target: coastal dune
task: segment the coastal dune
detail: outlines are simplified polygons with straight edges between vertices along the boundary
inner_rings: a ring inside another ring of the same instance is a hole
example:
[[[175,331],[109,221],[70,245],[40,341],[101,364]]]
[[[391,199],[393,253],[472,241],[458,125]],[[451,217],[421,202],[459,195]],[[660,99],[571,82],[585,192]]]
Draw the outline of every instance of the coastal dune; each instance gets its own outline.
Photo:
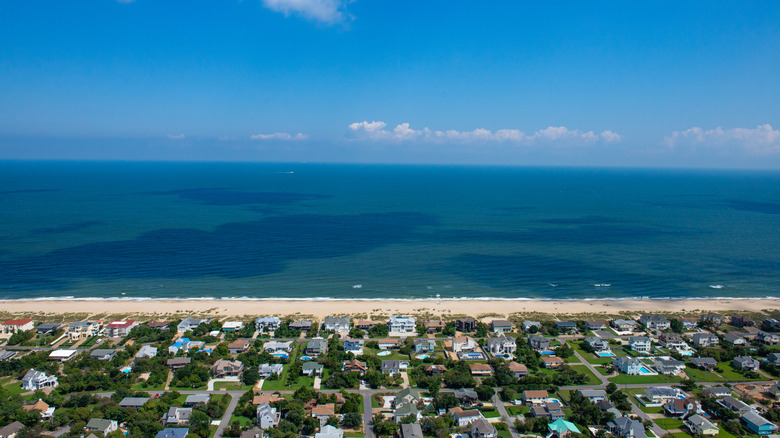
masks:
[[[507,317],[514,314],[526,315],[536,313],[554,315],[593,315],[593,317],[637,313],[664,313],[737,312],[760,313],[780,309],[780,299],[753,299],[659,300],[655,299],[637,300],[545,300],[483,299],[395,300],[340,300],[334,299],[312,300],[103,300],[80,299],[76,300],[12,300],[0,301],[0,312],[13,315],[30,314],[44,315],[48,314],[135,315],[152,317],[170,315],[207,314],[215,316],[232,317],[267,315],[304,315],[321,319],[329,315],[341,315],[388,316],[392,314],[429,314],[435,316],[469,315],[479,317]]]

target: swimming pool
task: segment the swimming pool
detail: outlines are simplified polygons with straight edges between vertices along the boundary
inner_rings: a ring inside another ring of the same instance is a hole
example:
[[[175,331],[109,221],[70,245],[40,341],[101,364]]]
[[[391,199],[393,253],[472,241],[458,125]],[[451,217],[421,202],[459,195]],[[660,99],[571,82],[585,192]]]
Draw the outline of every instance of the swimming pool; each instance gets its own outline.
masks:
[[[273,355],[271,356],[285,358],[289,358],[289,354],[285,352],[276,352],[271,354]]]
[[[417,355],[416,358],[419,359],[423,360],[428,358],[430,356],[427,354],[419,354],[421,355]]]
[[[552,355],[556,353],[552,350],[542,350],[538,353],[545,355]]]
[[[611,357],[615,356],[615,354],[611,352],[595,352],[594,354],[598,356],[599,357]]]
[[[302,356],[301,355],[300,360],[306,361],[310,361],[312,358],[308,356]]]
[[[461,360],[481,360],[485,359],[485,357],[483,353],[477,352],[460,352],[462,353],[458,353],[458,358]]]
[[[389,351],[382,351],[377,353],[377,356],[387,356],[391,354],[391,352]]]
[[[651,370],[644,366],[641,366],[639,370],[639,375],[658,375],[658,373]]]

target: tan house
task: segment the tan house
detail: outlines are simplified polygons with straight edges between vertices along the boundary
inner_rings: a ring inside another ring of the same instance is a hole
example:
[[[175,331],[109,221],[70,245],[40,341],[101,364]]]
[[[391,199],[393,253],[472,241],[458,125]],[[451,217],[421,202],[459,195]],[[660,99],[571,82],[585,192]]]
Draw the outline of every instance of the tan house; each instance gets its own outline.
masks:
[[[469,366],[471,374],[475,376],[489,376],[493,374],[493,369],[490,365],[482,363],[470,363]]]
[[[565,362],[564,360],[558,357],[554,356],[549,356],[551,357],[542,357],[542,363],[543,361],[545,367],[549,369],[553,369],[561,367]]]
[[[236,377],[240,377],[243,371],[244,366],[242,362],[238,361],[232,361],[223,359],[219,359],[214,364],[211,369],[212,373],[215,378]]]

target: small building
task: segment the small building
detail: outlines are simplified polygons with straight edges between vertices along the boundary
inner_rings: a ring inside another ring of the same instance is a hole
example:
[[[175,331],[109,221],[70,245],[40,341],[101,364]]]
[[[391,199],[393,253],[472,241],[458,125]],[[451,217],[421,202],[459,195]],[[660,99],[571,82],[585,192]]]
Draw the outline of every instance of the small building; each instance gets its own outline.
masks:
[[[0,350],[0,361],[4,361],[13,358],[16,354],[16,352],[14,351]]]
[[[129,408],[139,409],[145,405],[148,401],[150,397],[125,397],[119,404],[120,407]]]
[[[492,332],[499,333],[499,334],[511,332],[513,328],[511,322],[507,320],[492,320],[490,327]]]
[[[227,333],[236,332],[237,332],[243,329],[244,325],[245,324],[241,321],[227,321],[223,323],[222,327],[222,331]]]
[[[454,420],[457,427],[464,427],[468,426],[475,421],[480,419],[484,419],[484,417],[480,411],[475,409],[471,410],[464,410],[460,407],[450,408],[449,413],[453,415]]]
[[[500,337],[487,339],[486,348],[491,354],[496,355],[510,355],[515,353],[517,349],[515,338],[507,337],[503,333]]]
[[[416,321],[414,317],[406,317],[394,315],[390,317],[390,321],[387,323],[390,333],[398,333],[402,334],[407,333],[416,333]]]
[[[651,350],[651,342],[648,337],[640,336],[635,337],[629,337],[629,347],[634,351],[638,353],[645,354],[649,354]]]
[[[168,347],[168,353],[175,355],[180,351],[187,352],[191,347],[191,343],[190,339],[185,337],[181,337],[173,343]]]
[[[277,409],[271,406],[267,403],[263,403],[257,407],[256,415],[257,417],[257,424],[260,428],[264,430],[268,430],[269,428],[276,427],[279,423],[281,416],[277,411]]]
[[[268,378],[274,375],[281,376],[283,371],[284,365],[275,363],[273,364],[266,363],[258,365],[258,371],[261,378]]]
[[[464,332],[475,332],[478,322],[475,318],[467,317],[466,318],[462,318],[455,320],[455,327],[457,331]]]
[[[717,401],[721,406],[739,415],[742,415],[748,412],[752,411],[752,408],[740,400],[730,396],[725,396]]]
[[[435,349],[436,345],[436,341],[434,339],[424,338],[414,339],[414,352],[418,354],[427,353],[432,353]]]
[[[235,355],[246,352],[249,348],[251,344],[249,340],[243,339],[238,339],[228,344],[228,349],[230,353]]]
[[[238,361],[233,361],[222,359],[218,359],[214,364],[211,369],[212,373],[215,378],[236,377],[240,377],[243,371],[244,366],[242,362]]]
[[[602,338],[594,336],[584,338],[585,343],[597,353],[608,354],[612,352],[610,346],[608,342]]]
[[[412,423],[408,424],[400,424],[400,438],[423,438],[423,433],[421,427],[419,423]]]
[[[691,431],[693,435],[708,436],[714,436],[719,434],[719,428],[700,414],[695,414],[690,416],[683,421],[684,425]]]
[[[49,360],[53,360],[63,362],[70,360],[78,354],[78,350],[72,349],[59,349],[51,352],[49,356]]]
[[[288,326],[290,330],[306,332],[310,331],[312,327],[313,321],[306,319],[302,320],[292,321]]]
[[[116,349],[96,349],[90,352],[89,358],[93,359],[102,360],[107,360],[107,361],[111,360],[115,357],[116,353]]]
[[[745,426],[751,431],[762,436],[769,435],[777,429],[777,426],[753,411],[744,413],[740,419]]]
[[[688,397],[683,399],[675,398],[670,400],[664,404],[663,408],[666,415],[672,417],[685,417],[692,413],[696,413],[701,411],[701,406],[695,398],[691,397]]]
[[[354,323],[354,327],[358,328],[362,330],[368,330],[372,328],[372,327],[376,325],[376,322],[369,320],[364,320],[360,319],[362,320],[356,320]]]
[[[209,323],[212,319],[200,319],[191,317],[187,317],[182,320],[177,326],[177,331],[182,333],[193,330],[203,323]]]
[[[85,427],[85,432],[101,432],[104,436],[114,431],[118,430],[118,425],[117,421],[113,420],[104,419],[98,418],[91,418]]]
[[[271,393],[261,392],[254,396],[252,402],[253,406],[258,406],[264,404],[271,404],[283,399],[283,397],[276,393]]]
[[[316,362],[309,361],[302,364],[302,373],[307,376],[311,377],[316,376],[320,376],[323,374],[324,366]]]
[[[423,324],[426,330],[426,333],[429,334],[441,333],[445,326],[444,322],[440,319],[436,320],[428,320]]]
[[[565,362],[564,360],[558,357],[554,356],[549,356],[547,357],[542,357],[541,359],[545,367],[549,369],[556,369],[561,367]]]
[[[367,364],[356,359],[352,359],[352,360],[344,362],[343,367],[343,371],[350,372],[356,372],[362,375],[368,370]]]
[[[684,341],[680,335],[676,333],[662,333],[658,339],[661,344],[665,347],[669,349],[681,350],[682,349],[687,349],[688,345]]]
[[[271,353],[287,352],[288,353],[293,351],[293,345],[294,341],[281,342],[277,341],[272,341],[264,344],[263,347],[264,351]]]
[[[23,319],[4,321],[0,326],[2,333],[9,334],[14,334],[20,332],[32,330],[34,327],[34,320],[27,318]]]
[[[321,426],[321,431],[315,434],[314,438],[343,438],[344,434],[343,430],[333,426],[329,425]],[[419,436],[422,437],[422,434]]]
[[[307,345],[304,350],[305,354],[309,356],[316,357],[320,355],[327,354],[328,346],[326,340],[321,338],[316,338],[308,341]]]
[[[166,363],[168,367],[172,370],[176,370],[190,364],[192,360],[188,357],[177,357],[175,358],[168,359]]]
[[[163,330],[169,330],[170,321],[151,321],[146,323],[146,324],[149,328]]]
[[[133,328],[139,325],[136,321],[132,320],[124,320],[120,321],[114,321],[104,327],[104,332],[107,337],[124,337],[128,335]]]
[[[573,333],[577,331],[577,324],[573,321],[556,321],[555,324],[558,329],[561,333]]]
[[[586,321],[585,324],[588,329],[588,330],[595,331],[602,330],[606,328],[606,321],[601,320],[598,320],[594,321]]]
[[[281,322],[280,318],[276,317],[260,317],[255,320],[255,327],[257,331],[262,332],[268,332],[277,330],[280,326]]]
[[[581,432],[574,423],[567,421],[563,419],[557,419],[547,425],[548,431],[549,432],[547,436],[551,438],[564,438],[571,434],[580,434]],[[642,438],[647,438],[645,437],[639,437]]]
[[[776,345],[780,344],[780,334],[761,331],[760,330],[756,336],[756,340],[763,344],[768,345]]]
[[[396,403],[394,412],[393,417],[396,423],[400,422],[402,419],[411,415],[419,420],[420,414],[419,410],[415,404],[411,403],[404,402],[402,403]]]
[[[319,420],[321,425],[325,424],[329,418],[336,416],[335,409],[335,403],[327,403],[325,404],[319,404],[311,408],[311,416]]]
[[[740,369],[751,371],[758,371],[760,365],[759,361],[755,359],[750,356],[738,356],[733,358],[733,363],[732,363],[735,368]]]
[[[21,422],[15,421],[0,428],[0,438],[15,438],[18,432],[22,431],[26,427]]]
[[[38,334],[49,335],[58,330],[61,326],[61,324],[55,323],[42,323],[37,326],[36,330]]]
[[[742,335],[735,333],[726,333],[723,337],[724,342],[731,344],[735,346],[743,346],[747,345],[747,341]]]
[[[611,322],[611,326],[618,332],[625,333],[630,333],[636,330],[638,326],[637,322],[632,320],[616,319]]]
[[[679,393],[676,389],[669,387],[648,387],[643,394],[642,397],[647,403],[647,404],[662,405],[669,401],[677,398]]]
[[[528,369],[526,365],[513,361],[508,364],[509,370],[516,378],[520,378],[528,375]]]
[[[528,406],[537,405],[547,402],[549,395],[546,390],[524,390],[522,396],[523,404]]]
[[[618,356],[614,357],[612,362],[615,367],[620,371],[626,374],[631,375],[637,375],[642,373],[642,369],[644,366],[639,360],[633,357],[629,356]]]
[[[717,336],[711,333],[707,332],[693,334],[691,338],[694,345],[698,347],[711,347],[719,345],[719,340]]]
[[[498,436],[496,427],[485,419],[478,419],[473,421],[471,425],[471,438],[494,438]]]
[[[343,346],[345,351],[350,352],[356,355],[363,354],[364,341],[363,339],[349,338],[350,337],[343,339]]]
[[[607,424],[607,430],[614,435],[621,438],[647,438],[646,432],[643,424],[641,421],[624,416],[615,419]]]
[[[135,355],[134,358],[136,360],[146,358],[151,358],[156,357],[158,351],[157,347],[154,347],[150,345],[143,345]]]
[[[166,428],[156,434],[154,438],[185,438],[189,432],[189,428],[184,428],[178,427],[180,428]]]
[[[493,368],[489,364],[479,363],[470,363],[469,365],[470,373],[475,376],[488,376],[493,374]]]
[[[592,403],[596,403],[607,398],[606,390],[579,390],[582,396],[587,399]]]
[[[681,361],[675,359],[669,358],[653,358],[653,366],[660,374],[667,375],[673,375],[677,374],[681,372],[685,369],[685,364]]]
[[[452,344],[452,348],[454,352],[474,351],[479,347],[477,342],[473,338],[466,336],[458,336],[453,339]]]
[[[566,417],[561,406],[556,402],[547,402],[540,405],[532,406],[529,414],[533,417],[543,417],[552,420],[562,419]]]
[[[348,332],[350,329],[350,318],[346,317],[337,317],[327,316],[323,321],[323,325],[322,329],[327,331],[344,332]]]
[[[551,344],[551,340],[542,336],[537,335],[533,335],[528,337],[528,342],[530,347],[535,351],[545,351],[550,349]]]
[[[446,367],[443,365],[430,364],[432,365],[425,365],[423,366],[423,370],[426,375],[438,375],[442,374],[446,371]]]
[[[22,389],[29,391],[33,391],[48,388],[54,388],[59,385],[57,377],[52,375],[48,375],[42,371],[38,371],[34,369],[29,369],[22,379]]]
[[[536,327],[537,330],[542,328],[541,322],[537,321],[524,321],[522,324],[522,330],[527,332],[531,330],[531,327]]]
[[[713,397],[718,398],[723,397],[730,396],[732,392],[730,388],[723,386],[707,386],[702,389],[702,394],[708,397]]]
[[[714,358],[706,357],[698,357],[690,359],[692,365],[698,368],[705,370],[710,371],[714,370],[717,366],[717,362]]]
[[[210,399],[210,394],[193,394],[187,396],[183,405],[185,407],[192,407],[198,404],[207,404]]]
[[[162,418],[162,422],[167,425],[182,425],[189,424],[190,419],[192,412],[192,408],[182,408],[174,406],[171,406],[166,414],[164,414]]]
[[[656,314],[646,314],[641,316],[638,321],[647,328],[653,330],[665,330],[670,329],[671,323],[665,316]]]
[[[399,373],[406,370],[409,364],[409,361],[397,360],[382,360],[381,364],[381,368],[383,373],[391,375]]]
[[[478,396],[475,390],[470,388],[459,388],[454,391],[454,396],[459,400],[462,405],[470,405],[476,403],[478,399]]]
[[[745,316],[741,314],[733,314],[730,319],[729,324],[736,327],[751,327],[755,325],[754,321],[751,320]]]
[[[725,320],[723,316],[718,314],[712,313],[705,313],[700,316],[700,322],[710,324],[716,326],[722,325]]]
[[[401,343],[399,339],[386,338],[388,339],[383,339],[377,340],[378,348],[381,350],[400,349]]]

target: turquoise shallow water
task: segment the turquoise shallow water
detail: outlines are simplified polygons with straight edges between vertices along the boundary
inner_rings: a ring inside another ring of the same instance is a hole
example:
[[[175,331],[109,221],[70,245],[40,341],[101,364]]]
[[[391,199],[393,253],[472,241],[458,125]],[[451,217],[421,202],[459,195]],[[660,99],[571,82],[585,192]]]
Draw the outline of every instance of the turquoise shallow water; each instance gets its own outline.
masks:
[[[754,297],[780,296],[780,172],[472,167],[384,166],[281,164],[46,162],[0,162],[0,299],[55,297],[144,298],[421,298],[436,297],[505,298],[659,298]]]

